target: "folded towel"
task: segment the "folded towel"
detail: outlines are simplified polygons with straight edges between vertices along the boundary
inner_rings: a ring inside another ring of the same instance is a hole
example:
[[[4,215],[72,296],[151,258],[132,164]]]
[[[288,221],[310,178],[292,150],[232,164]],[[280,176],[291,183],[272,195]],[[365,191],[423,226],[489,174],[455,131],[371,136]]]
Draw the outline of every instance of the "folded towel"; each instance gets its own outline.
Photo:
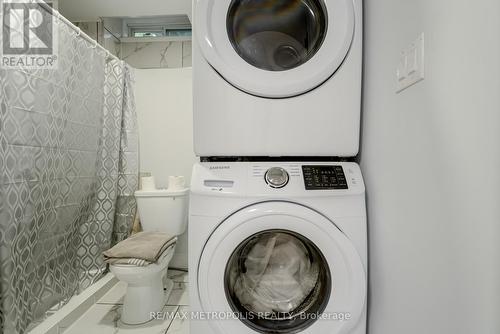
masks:
[[[166,249],[176,244],[177,240],[177,237],[172,237],[165,233],[155,232],[140,232],[119,243],[107,251],[103,252],[105,262],[112,264],[130,264],[140,266],[145,266],[158,261],[158,260]]]
[[[153,263],[142,259],[130,258],[111,258],[105,260],[107,264],[114,265],[132,265],[138,267],[145,267]]]

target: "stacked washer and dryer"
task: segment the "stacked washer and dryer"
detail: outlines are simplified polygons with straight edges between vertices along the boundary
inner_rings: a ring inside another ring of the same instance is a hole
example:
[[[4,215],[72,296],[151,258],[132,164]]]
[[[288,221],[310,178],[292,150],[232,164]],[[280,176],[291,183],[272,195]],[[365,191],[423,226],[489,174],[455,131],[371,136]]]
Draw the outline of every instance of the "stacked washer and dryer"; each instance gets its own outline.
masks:
[[[194,0],[193,72],[194,76],[194,145],[201,162],[194,166],[190,198],[189,247],[191,334],[254,334],[259,333],[366,334],[367,264],[367,242],[365,190],[359,166],[350,160],[358,154],[360,123],[362,51],[362,0]]]

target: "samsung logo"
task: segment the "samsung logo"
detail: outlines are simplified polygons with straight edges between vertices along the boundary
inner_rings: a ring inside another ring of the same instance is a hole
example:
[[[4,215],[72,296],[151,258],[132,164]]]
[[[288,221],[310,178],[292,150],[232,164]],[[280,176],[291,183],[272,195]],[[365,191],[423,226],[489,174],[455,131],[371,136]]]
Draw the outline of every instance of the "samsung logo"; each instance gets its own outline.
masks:
[[[224,170],[229,169],[232,167],[228,166],[210,166],[209,169],[212,170]]]

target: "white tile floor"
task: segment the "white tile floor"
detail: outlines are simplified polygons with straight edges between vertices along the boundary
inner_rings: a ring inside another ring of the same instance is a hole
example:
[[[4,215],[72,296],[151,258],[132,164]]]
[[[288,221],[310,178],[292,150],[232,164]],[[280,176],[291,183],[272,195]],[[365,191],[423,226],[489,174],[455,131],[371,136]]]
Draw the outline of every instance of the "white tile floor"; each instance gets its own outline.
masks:
[[[180,315],[190,311],[188,303],[189,298],[187,286],[188,286],[188,273],[177,271],[169,271],[168,275],[174,282],[174,288],[163,310],[167,316],[163,319],[153,320],[143,325],[135,326],[129,326],[120,322],[120,314],[126,289],[126,285],[120,282],[112,288],[100,299],[81,317],[69,327],[63,330],[63,334],[85,334],[89,333],[98,334],[118,334],[122,333],[141,334],[188,334],[189,330],[188,321]]]

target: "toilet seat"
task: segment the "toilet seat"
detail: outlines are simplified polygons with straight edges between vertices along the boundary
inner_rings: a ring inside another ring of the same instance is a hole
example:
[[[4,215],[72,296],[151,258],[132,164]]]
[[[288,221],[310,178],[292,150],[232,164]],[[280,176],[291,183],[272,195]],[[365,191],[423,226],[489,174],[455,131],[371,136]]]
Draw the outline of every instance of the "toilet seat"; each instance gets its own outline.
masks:
[[[175,244],[165,249],[159,259],[156,263],[152,263],[146,266],[139,266],[132,264],[113,264],[109,266],[115,274],[120,276],[127,275],[139,275],[143,276],[145,275],[154,274],[163,270],[167,267],[172,257],[175,250]]]

